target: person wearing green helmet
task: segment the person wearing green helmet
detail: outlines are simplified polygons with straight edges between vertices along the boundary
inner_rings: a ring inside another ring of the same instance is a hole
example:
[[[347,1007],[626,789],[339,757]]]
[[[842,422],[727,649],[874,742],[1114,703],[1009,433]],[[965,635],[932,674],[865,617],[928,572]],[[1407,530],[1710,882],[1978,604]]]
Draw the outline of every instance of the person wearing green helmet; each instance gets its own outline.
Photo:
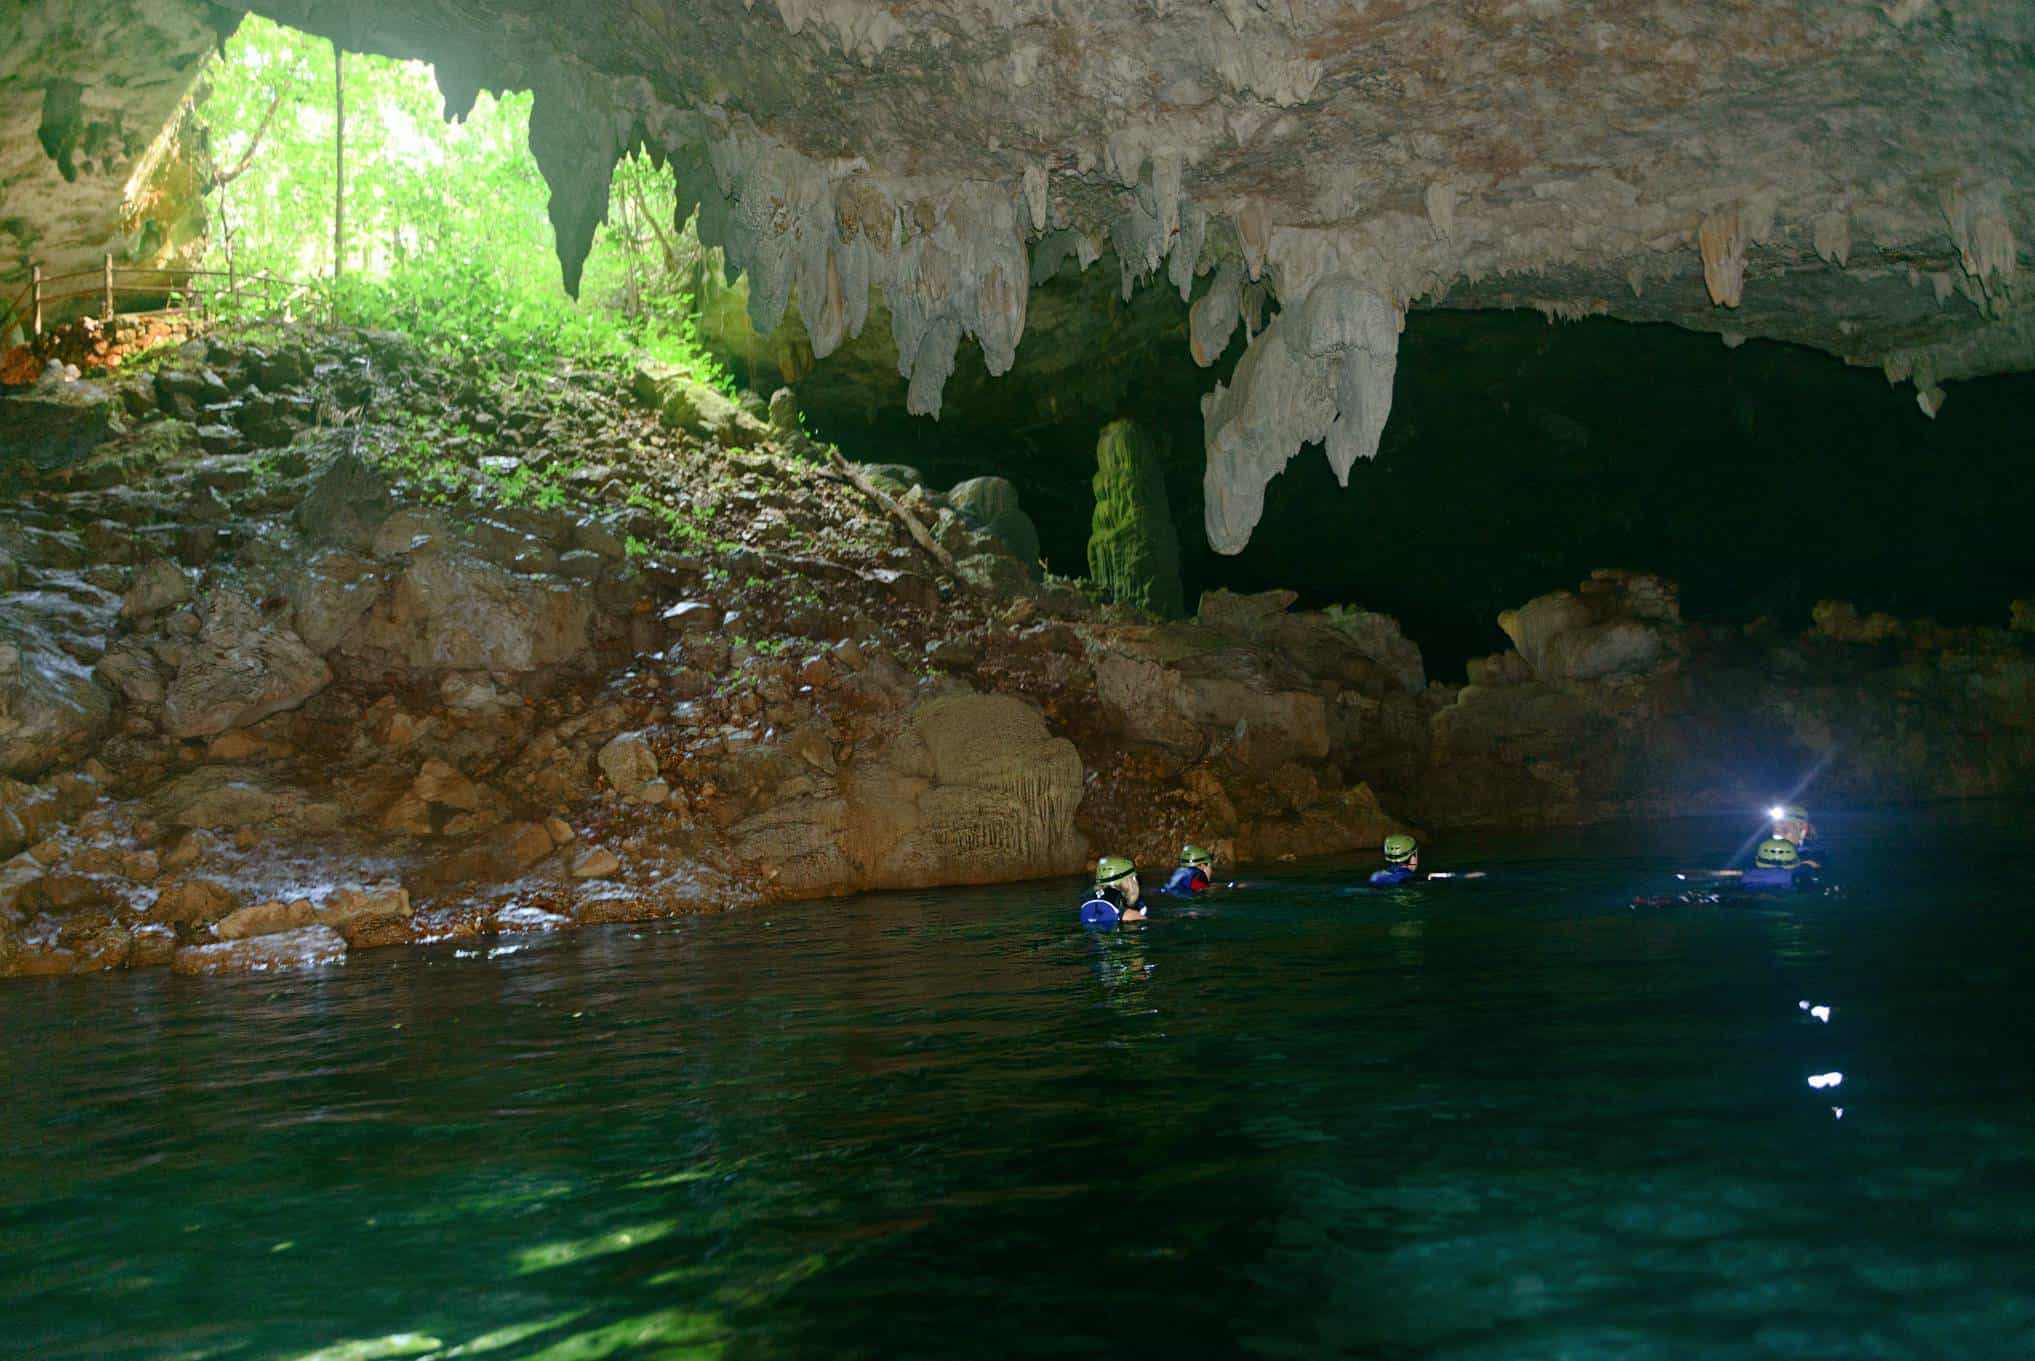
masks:
[[[1147,914],[1141,905],[1141,890],[1134,862],[1126,856],[1101,856],[1096,865],[1093,890],[1088,900],[1081,904],[1079,918],[1082,925],[1093,928],[1109,928],[1125,922],[1143,921]]]
[[[1170,895],[1185,897],[1209,891],[1213,887],[1212,876],[1214,857],[1209,851],[1198,845],[1190,843],[1182,847],[1179,864],[1160,890]]]
[[[1787,841],[1795,847],[1802,866],[1811,869],[1823,868],[1823,859],[1820,847],[1815,846],[1815,829],[1805,809],[1798,805],[1778,804],[1769,810],[1772,838]]]
[[[1753,892],[1787,891],[1803,886],[1797,877],[1804,868],[1795,841],[1776,836],[1762,840],[1755,849],[1753,867],[1739,876],[1739,888]]]
[[[1369,884],[1376,887],[1389,887],[1423,879],[1432,880],[1456,878],[1472,879],[1484,877],[1484,872],[1430,872],[1423,875],[1419,870],[1419,847],[1414,837],[1404,833],[1394,833],[1384,839],[1381,849],[1388,864],[1370,876]]]

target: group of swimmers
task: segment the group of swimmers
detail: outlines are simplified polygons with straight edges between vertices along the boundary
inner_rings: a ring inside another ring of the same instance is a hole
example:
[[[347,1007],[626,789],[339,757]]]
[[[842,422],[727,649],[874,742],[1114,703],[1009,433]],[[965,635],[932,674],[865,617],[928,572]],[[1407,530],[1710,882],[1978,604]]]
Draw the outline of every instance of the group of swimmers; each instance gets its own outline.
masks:
[[[1814,829],[1805,810],[1793,804],[1770,808],[1771,834],[1757,844],[1752,868],[1689,872],[1679,877],[1735,881],[1735,887],[1746,893],[1770,893],[1811,887],[1825,862],[1820,849],[1813,845]],[[1150,913],[1133,859],[1108,854],[1097,861],[1092,894],[1080,905],[1079,916],[1083,926],[1103,928],[1145,920]],[[1480,879],[1484,871],[1421,871],[1419,845],[1413,836],[1397,832],[1384,838],[1380,849],[1386,864],[1367,878],[1371,887],[1391,887],[1424,880]],[[1189,898],[1215,889],[1213,854],[1192,842],[1182,848],[1178,864],[1159,891],[1171,897]],[[1652,903],[1654,899],[1636,899],[1635,903]]]

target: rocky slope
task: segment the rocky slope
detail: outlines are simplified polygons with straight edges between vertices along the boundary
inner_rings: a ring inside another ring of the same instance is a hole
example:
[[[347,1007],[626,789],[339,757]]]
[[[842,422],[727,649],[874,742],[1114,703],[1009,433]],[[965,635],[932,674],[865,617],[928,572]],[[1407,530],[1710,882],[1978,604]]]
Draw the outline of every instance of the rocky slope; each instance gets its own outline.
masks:
[[[1515,650],[1475,665],[1470,686],[1435,685],[1393,620],[1359,610],[1293,613],[1291,595],[1204,595],[1193,618],[1166,623],[1033,574],[1014,492],[994,476],[933,493],[906,466],[855,467],[807,440],[788,401],[735,403],[671,369],[565,370],[509,378],[435,364],[400,335],[298,331],[185,343],[120,378],[45,381],[0,408],[0,972],[42,973],[167,963],[195,973],[324,963],[371,945],[489,935],[857,891],[1071,875],[1103,849],[1162,864],[1183,839],[1213,843],[1228,862],[1359,850],[1401,824],[1562,824],[1701,809],[1757,807],[1815,772],[1817,798],[1886,800],[2028,792],[2035,748],[2035,606],[2019,606],[2016,630],[1946,630],[1828,606],[1802,639],[1685,625],[1668,582],[1613,572],[1505,615]]]
[[[1355,641],[1317,640],[1319,675],[1267,649],[1205,629],[1180,636],[1098,610],[1067,582],[1035,586],[1009,542],[1020,519],[1000,478],[942,496],[871,471],[935,543],[928,549],[806,442],[781,406],[778,426],[675,373],[645,368],[630,395],[614,375],[562,372],[515,393],[437,370],[398,336],[283,336],[271,344],[191,341],[153,372],[107,381],[53,379],[2,404],[0,584],[0,968],[29,973],[175,960],[189,970],[280,967],[273,935],[294,931],[309,961],[346,946],[552,926],[851,891],[1073,873],[1104,842],[1157,859],[1190,833],[1248,854],[1308,853],[1364,846],[1393,824],[1330,757],[1329,710],[1345,686],[1387,686]]]

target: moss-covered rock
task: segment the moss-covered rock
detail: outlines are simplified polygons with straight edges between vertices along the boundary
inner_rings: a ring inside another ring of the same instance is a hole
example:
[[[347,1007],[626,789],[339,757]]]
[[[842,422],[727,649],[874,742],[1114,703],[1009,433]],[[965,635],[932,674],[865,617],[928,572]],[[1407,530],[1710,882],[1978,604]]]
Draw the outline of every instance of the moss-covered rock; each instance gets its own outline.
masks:
[[[1097,447],[1097,469],[1093,481],[1095,504],[1087,556],[1091,576],[1111,599],[1138,607],[1165,618],[1179,618],[1184,612],[1179,543],[1172,521],[1160,459],[1150,437],[1133,422],[1119,420],[1103,428]]]

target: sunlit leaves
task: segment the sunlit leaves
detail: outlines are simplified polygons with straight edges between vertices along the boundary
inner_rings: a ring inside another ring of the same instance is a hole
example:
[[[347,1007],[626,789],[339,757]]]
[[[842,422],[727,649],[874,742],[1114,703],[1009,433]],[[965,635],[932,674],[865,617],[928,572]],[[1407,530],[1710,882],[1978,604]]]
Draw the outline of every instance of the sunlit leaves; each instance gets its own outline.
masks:
[[[561,357],[615,363],[642,349],[726,388],[729,376],[695,344],[690,281],[702,255],[696,237],[672,225],[676,196],[669,173],[637,159],[617,167],[611,217],[596,239],[580,304],[564,296],[547,209],[549,192],[527,147],[530,95],[482,96],[465,121],[448,123],[429,67],[360,54],[346,54],[346,257],[342,280],[328,288],[341,319],[405,330],[444,354],[497,375],[549,366]],[[229,227],[234,268],[243,276],[262,271],[295,280],[329,280],[333,272],[334,155],[333,52],[328,42],[250,16],[215,64],[201,111],[212,131],[215,162],[233,168],[255,147],[243,174],[214,191],[210,265],[226,268]]]

